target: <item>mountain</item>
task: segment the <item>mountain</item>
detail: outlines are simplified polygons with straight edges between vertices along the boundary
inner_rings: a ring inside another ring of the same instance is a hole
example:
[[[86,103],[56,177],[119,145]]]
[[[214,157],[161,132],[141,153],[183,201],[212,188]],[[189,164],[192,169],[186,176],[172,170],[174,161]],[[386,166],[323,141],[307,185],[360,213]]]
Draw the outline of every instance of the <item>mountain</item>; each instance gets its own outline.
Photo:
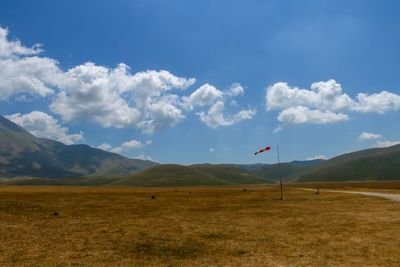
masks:
[[[384,148],[373,148],[345,154],[328,160],[294,161],[288,163],[274,164],[255,164],[243,165],[223,164],[219,165],[201,164],[186,166],[168,164],[162,165],[149,161],[125,158],[117,154],[108,152],[85,145],[68,145],[48,139],[36,137],[12,122],[0,116],[0,183],[27,184],[93,185],[124,185],[145,186],[188,185],[221,185],[266,183],[268,181],[276,181],[282,178],[288,181],[306,182],[311,181],[351,181],[374,180],[400,180],[400,145]],[[12,180],[2,178],[20,177]]]
[[[165,164],[150,168],[140,173],[134,174],[99,175],[88,177],[77,177],[52,179],[46,178],[28,178],[0,179],[0,184],[17,185],[64,185],[87,186],[204,186],[227,185],[252,184],[265,184],[270,182],[265,180],[250,173],[236,168],[223,165],[213,165],[207,164],[187,166],[172,164]]]
[[[206,185],[223,185],[246,184],[258,184],[269,183],[262,178],[248,172],[232,167],[221,165],[212,165],[208,164],[185,166],[173,164],[166,164],[154,167],[140,173],[132,175],[125,175],[114,182],[110,183],[110,185],[150,186],[183,186]]]
[[[317,166],[311,169],[307,172],[299,176],[297,180],[302,182],[311,181],[350,181],[373,180],[400,180],[400,144],[385,148],[373,148],[345,154],[328,160]]]
[[[324,162],[326,160],[322,159],[316,159],[312,160],[307,160],[301,161],[297,160],[290,162],[290,165],[298,167],[310,167],[318,165]]]
[[[288,163],[274,164],[231,165],[250,172],[267,180],[276,181],[282,178],[287,181],[309,182],[324,181],[355,181],[378,180],[400,180],[400,144],[395,146],[384,148],[375,148],[358,151],[341,155],[331,159],[327,160],[293,161]]]
[[[290,180],[294,179],[300,175],[309,171],[313,167],[321,164],[325,160],[321,160],[316,160],[294,161],[288,163],[272,164],[258,164],[230,165],[241,169],[249,172],[257,176],[263,177],[264,179],[272,181],[277,181],[281,179]]]
[[[108,152],[85,145],[66,145],[60,142],[48,139],[36,137],[21,127],[1,116],[0,117],[0,177],[22,177],[20,176],[53,178],[72,177],[90,175],[121,173],[136,173],[159,164],[150,161],[135,159],[128,159],[117,154]]]

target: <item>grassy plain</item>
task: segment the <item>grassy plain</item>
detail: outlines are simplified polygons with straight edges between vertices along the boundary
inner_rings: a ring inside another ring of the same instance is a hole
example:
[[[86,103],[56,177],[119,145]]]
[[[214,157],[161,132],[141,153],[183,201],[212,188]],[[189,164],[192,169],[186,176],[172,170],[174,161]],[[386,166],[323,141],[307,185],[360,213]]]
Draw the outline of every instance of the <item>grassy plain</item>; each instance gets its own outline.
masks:
[[[246,186],[223,187],[133,188],[22,186],[0,186],[0,266],[66,266],[77,265],[106,266],[336,266],[400,266],[400,203],[379,198],[337,193],[316,193],[293,188],[285,188],[285,200],[279,201],[279,189],[275,186]]]

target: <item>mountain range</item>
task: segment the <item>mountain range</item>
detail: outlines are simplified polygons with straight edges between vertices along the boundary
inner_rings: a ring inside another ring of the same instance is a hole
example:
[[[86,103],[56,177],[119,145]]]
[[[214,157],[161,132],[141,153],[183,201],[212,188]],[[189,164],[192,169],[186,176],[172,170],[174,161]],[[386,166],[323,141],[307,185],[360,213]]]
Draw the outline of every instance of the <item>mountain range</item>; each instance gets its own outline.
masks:
[[[198,164],[187,166],[172,164],[159,164],[148,160],[130,159],[117,154],[108,152],[86,145],[68,145],[49,139],[36,137],[18,125],[0,116],[0,181],[4,184],[86,185],[145,186],[208,185],[260,184],[283,180],[293,182],[385,180],[400,180],[400,145],[383,148],[375,148],[358,151],[338,156],[328,160],[293,161],[288,163],[272,164]]]
[[[20,177],[24,176],[31,177],[54,178],[60,178],[93,175],[100,175],[120,173],[136,173],[159,164],[148,160],[130,159],[86,145],[68,145],[49,139],[36,137],[21,127],[1,116],[0,117],[0,177]]]
[[[293,161],[288,163],[272,164],[234,165],[239,168],[249,171],[256,175],[272,181],[277,181],[281,179],[292,182],[317,182],[340,181],[356,181],[379,180],[400,180],[400,144],[383,148],[372,148],[344,154],[327,160],[297,161]]]

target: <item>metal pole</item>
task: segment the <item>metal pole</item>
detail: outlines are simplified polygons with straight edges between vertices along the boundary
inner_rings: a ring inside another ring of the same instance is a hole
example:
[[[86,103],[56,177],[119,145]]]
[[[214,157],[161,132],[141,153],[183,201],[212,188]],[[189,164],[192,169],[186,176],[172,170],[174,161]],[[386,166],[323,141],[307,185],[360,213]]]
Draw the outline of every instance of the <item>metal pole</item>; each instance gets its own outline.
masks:
[[[283,200],[283,184],[282,177],[281,175],[280,184],[280,200]],[[280,158],[279,151],[279,147],[277,144],[277,152],[278,164],[278,168],[280,168]]]

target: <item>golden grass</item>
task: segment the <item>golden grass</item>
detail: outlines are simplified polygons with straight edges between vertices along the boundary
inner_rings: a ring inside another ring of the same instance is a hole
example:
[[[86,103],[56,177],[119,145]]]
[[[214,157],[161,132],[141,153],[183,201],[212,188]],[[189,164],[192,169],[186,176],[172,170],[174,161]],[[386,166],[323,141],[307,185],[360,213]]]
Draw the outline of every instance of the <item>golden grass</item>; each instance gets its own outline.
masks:
[[[324,193],[317,195],[312,192],[285,187],[285,200],[280,201],[278,187],[241,187],[191,188],[141,188],[34,187],[0,186],[0,266],[60,266],[81,265],[104,266],[336,266],[400,266],[400,203],[378,198],[336,193]]]
[[[325,189],[338,189],[342,190],[363,191],[372,191],[387,192],[400,193],[400,181],[364,181],[360,182],[312,182],[294,183],[290,183],[285,186],[300,188],[311,188],[318,189],[316,188]]]

